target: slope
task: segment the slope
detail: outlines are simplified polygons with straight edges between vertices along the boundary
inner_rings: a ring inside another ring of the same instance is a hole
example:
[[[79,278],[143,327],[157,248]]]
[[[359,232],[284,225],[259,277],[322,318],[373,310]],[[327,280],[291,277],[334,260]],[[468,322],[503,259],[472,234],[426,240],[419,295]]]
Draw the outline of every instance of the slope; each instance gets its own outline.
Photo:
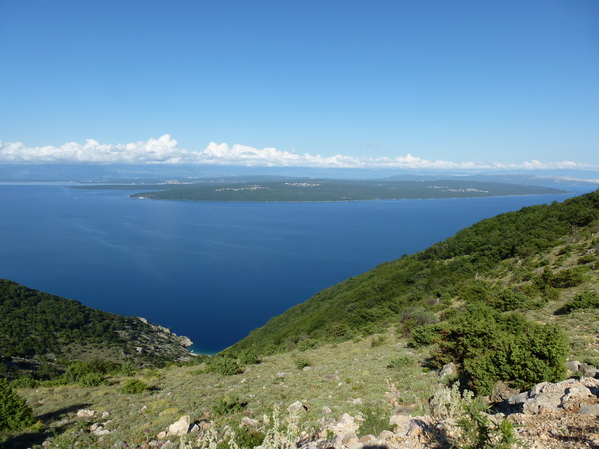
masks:
[[[449,316],[453,309],[478,299],[503,310],[543,308],[549,299],[557,299],[561,288],[572,287],[586,280],[596,289],[599,204],[599,190],[563,202],[529,207],[482,221],[433,246],[422,252],[383,264],[370,271],[320,292],[305,302],[272,319],[226,351],[232,355],[249,350],[262,354],[316,345],[324,341],[341,341],[375,333],[392,325],[403,324],[407,331],[418,325],[430,324]],[[578,256],[581,262],[575,266],[566,266],[566,255]],[[551,267],[548,254],[563,251]]]
[[[122,316],[101,311],[85,306],[78,302],[28,288],[9,280],[0,280],[0,360],[7,366],[36,368],[44,361],[54,364],[69,363],[75,360],[85,360],[98,359],[114,362],[128,361],[138,365],[158,366],[190,356],[184,346],[191,344],[185,337],[179,337],[162,327],[148,322],[142,318]]]

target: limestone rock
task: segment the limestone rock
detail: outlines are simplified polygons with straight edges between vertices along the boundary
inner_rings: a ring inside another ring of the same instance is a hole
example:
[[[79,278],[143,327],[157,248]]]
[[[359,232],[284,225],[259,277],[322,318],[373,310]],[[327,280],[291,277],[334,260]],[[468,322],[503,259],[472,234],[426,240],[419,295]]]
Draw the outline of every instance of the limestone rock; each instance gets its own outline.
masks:
[[[76,416],[80,418],[91,418],[95,416],[95,411],[90,409],[81,409],[77,411],[77,415]]]
[[[190,427],[191,421],[189,415],[183,415],[179,420],[172,424],[168,428],[168,436],[181,436],[187,434]]]
[[[307,407],[306,407],[299,401],[297,401],[293,403],[287,408],[288,413],[292,415],[297,415],[299,414],[307,411]]]
[[[449,363],[443,366],[439,373],[439,378],[443,378],[447,376],[454,375],[457,373],[457,369],[456,365],[452,362]]]

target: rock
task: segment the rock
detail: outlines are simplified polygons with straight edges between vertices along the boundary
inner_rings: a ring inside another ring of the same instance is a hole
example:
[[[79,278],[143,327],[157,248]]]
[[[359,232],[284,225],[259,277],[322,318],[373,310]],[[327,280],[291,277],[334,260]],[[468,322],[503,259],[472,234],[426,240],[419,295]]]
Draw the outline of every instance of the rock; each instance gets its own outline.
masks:
[[[581,405],[578,413],[582,415],[584,415],[599,416],[599,403],[594,403],[596,404],[585,404]]]
[[[289,375],[291,373],[283,372],[277,372],[275,375],[276,378],[283,378]]]
[[[163,432],[158,433],[157,438],[162,440],[163,439],[167,437],[167,432],[165,431],[161,431]]]
[[[259,421],[256,419],[251,418],[247,417],[243,417],[241,421],[241,426],[244,427],[257,428],[259,425]]]
[[[567,368],[570,372],[575,373],[579,371],[579,368],[581,364],[581,362],[577,361],[569,361],[565,363]]]
[[[322,410],[322,414],[327,415],[332,413],[332,410],[327,406],[323,406]]]
[[[510,396],[507,400],[510,405],[518,405],[522,404],[528,399],[529,395],[528,391],[524,392]]]
[[[296,401],[287,408],[287,411],[292,415],[297,415],[299,414],[307,411],[307,407],[304,406],[300,401]]]
[[[107,411],[105,411],[103,412],[101,417],[104,419],[110,416],[110,413]]]
[[[495,385],[491,394],[489,398],[492,403],[498,403],[507,400],[517,394],[519,391],[509,387],[506,383],[499,381]]]
[[[394,438],[394,433],[388,430],[383,430],[378,437],[378,440],[381,442],[391,439],[393,436]]]
[[[373,446],[378,445],[378,439],[373,435],[368,434],[359,439],[360,444],[361,443],[365,446]]]
[[[349,399],[351,400],[347,401],[353,405],[357,405],[359,406],[363,405],[363,400],[361,398],[351,399],[351,398]]]
[[[106,435],[111,433],[111,431],[106,429],[98,429],[92,433],[99,436],[102,435]]]
[[[77,415],[76,416],[80,418],[90,418],[95,416],[95,411],[90,409],[81,409],[77,411]]]
[[[355,440],[351,440],[346,443],[347,449],[362,449],[364,446],[364,444],[359,441]]]
[[[183,415],[179,420],[172,424],[168,428],[168,436],[181,436],[187,434],[189,430],[190,426],[190,415]]]
[[[449,363],[443,366],[439,373],[439,378],[443,378],[447,376],[454,375],[457,373],[457,369],[456,365],[452,362]]]

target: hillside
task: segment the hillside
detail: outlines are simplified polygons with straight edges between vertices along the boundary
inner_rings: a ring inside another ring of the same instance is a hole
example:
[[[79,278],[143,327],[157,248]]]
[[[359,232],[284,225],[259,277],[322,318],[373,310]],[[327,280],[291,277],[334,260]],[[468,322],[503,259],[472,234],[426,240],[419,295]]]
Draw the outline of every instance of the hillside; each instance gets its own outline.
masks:
[[[518,447],[564,449],[599,446],[599,285],[599,191],[559,203],[531,207],[483,221],[422,252],[393,261],[322,292],[271,321],[216,357],[199,357],[160,369],[133,369],[105,374],[98,382],[87,382],[88,378],[62,378],[62,382],[18,379],[11,383],[31,409],[32,418],[22,428],[1,432],[2,412],[0,408],[0,444],[7,448],[46,447],[147,448],[151,447],[190,448],[315,448],[358,449],[374,446],[401,449],[477,448],[514,449]],[[90,377],[96,368],[87,366]]]
[[[191,344],[185,337],[179,337],[162,327],[148,322],[144,318],[122,316],[101,311],[85,306],[78,302],[28,288],[8,280],[0,280],[0,363],[0,367],[4,373],[25,368],[35,373],[64,368],[75,360],[86,361],[97,359],[120,363],[127,361],[139,366],[160,366],[178,359],[187,359],[189,354],[185,347]]]
[[[250,349],[259,353],[270,353],[313,345],[325,341],[344,341],[359,335],[376,333],[392,325],[403,323],[407,331],[413,326],[437,321],[460,305],[480,299],[499,310],[532,310],[546,307],[548,299],[558,299],[563,288],[585,283],[592,291],[597,292],[597,249],[599,245],[599,190],[561,203],[529,207],[482,221],[433,246],[422,252],[383,264],[368,272],[327,289],[270,321],[230,348],[232,353]]]

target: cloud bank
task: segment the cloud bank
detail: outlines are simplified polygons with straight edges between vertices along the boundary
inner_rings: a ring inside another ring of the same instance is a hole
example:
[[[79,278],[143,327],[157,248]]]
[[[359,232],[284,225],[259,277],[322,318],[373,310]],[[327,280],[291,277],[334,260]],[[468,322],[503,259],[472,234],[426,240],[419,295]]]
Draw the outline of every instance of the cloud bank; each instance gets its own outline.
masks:
[[[549,162],[542,162],[535,160],[510,164],[494,162],[455,162],[444,160],[427,160],[408,154],[404,156],[375,158],[346,156],[339,154],[332,156],[313,155],[308,153],[301,154],[270,148],[259,149],[247,146],[210,143],[204,150],[194,151],[180,148],[177,141],[166,133],[161,138],[122,144],[103,144],[91,139],[82,144],[71,142],[58,147],[50,146],[29,147],[20,142],[0,142],[0,163],[51,163],[172,164],[203,164],[249,166],[284,167],[367,168],[445,169],[524,169],[528,170],[543,169],[583,169],[592,167],[571,161]]]

